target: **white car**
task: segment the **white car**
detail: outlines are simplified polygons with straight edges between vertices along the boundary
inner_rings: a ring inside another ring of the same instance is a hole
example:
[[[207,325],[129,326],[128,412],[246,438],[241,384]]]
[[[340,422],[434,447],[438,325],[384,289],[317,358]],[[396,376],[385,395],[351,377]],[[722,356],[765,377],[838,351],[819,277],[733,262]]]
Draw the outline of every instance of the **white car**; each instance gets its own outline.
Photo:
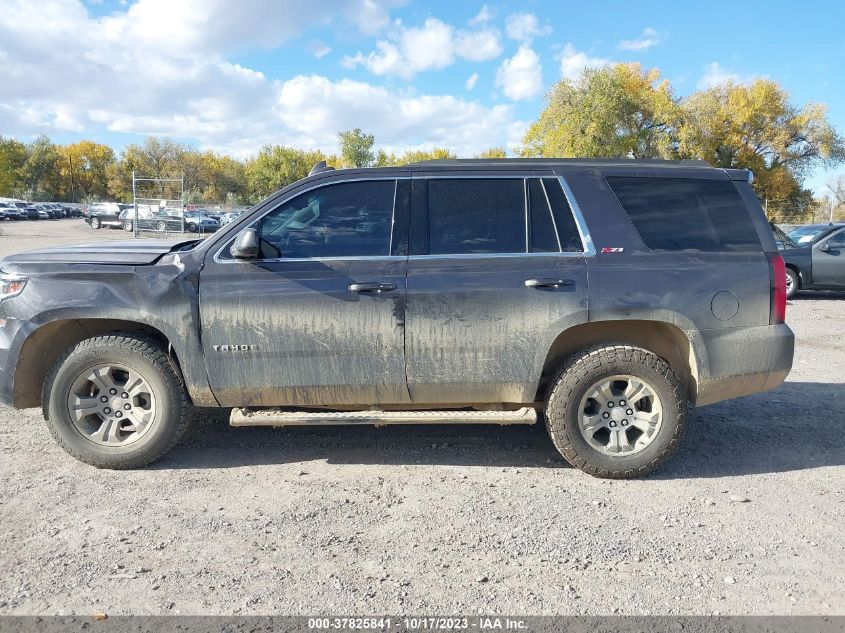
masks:
[[[225,226],[238,218],[242,215],[243,211],[237,211],[235,212],[228,212],[222,215],[220,222],[221,226]]]

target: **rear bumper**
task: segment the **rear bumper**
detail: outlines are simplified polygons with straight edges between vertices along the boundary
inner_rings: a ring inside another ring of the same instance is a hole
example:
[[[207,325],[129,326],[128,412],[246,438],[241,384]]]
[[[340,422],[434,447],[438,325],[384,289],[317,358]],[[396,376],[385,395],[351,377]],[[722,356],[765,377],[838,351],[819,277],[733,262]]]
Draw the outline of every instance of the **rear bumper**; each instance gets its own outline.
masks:
[[[697,394],[694,404],[700,406],[765,391],[776,388],[783,383],[792,366],[794,350],[794,334],[786,324],[769,326],[703,331],[701,337],[708,361],[706,371],[702,367],[699,376]]]

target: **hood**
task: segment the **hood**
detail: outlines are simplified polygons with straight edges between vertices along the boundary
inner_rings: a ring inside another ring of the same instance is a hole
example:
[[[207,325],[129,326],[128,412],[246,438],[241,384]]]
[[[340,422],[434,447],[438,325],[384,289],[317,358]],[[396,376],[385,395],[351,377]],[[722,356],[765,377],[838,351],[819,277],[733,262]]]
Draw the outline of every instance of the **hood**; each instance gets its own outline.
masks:
[[[135,240],[131,241],[103,242],[63,246],[41,249],[11,255],[0,261],[0,266],[7,264],[30,263],[48,264],[53,263],[66,263],[116,265],[145,265],[155,263],[160,257],[195,241],[159,240]]]
[[[783,257],[785,261],[788,261],[792,258],[805,256],[811,256],[812,252],[812,245],[802,246],[804,245],[796,247],[788,247],[779,249],[779,254]]]

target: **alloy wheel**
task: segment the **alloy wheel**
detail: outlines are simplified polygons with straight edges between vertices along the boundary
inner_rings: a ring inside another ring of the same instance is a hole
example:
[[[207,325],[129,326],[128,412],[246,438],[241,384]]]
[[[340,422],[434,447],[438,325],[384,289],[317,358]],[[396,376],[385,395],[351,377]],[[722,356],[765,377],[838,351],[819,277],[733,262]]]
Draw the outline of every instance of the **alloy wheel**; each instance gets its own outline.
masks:
[[[149,431],[156,414],[156,403],[155,396],[146,379],[135,370],[120,364],[96,365],[80,373],[71,388],[67,401],[68,412],[75,428],[81,435],[93,443],[105,446],[125,446],[138,440]]]
[[[655,389],[644,380],[630,375],[616,375],[599,380],[587,389],[580,403],[578,426],[580,432],[590,446],[601,453],[610,456],[626,456],[640,452],[652,442],[660,429],[663,419],[663,408]]]

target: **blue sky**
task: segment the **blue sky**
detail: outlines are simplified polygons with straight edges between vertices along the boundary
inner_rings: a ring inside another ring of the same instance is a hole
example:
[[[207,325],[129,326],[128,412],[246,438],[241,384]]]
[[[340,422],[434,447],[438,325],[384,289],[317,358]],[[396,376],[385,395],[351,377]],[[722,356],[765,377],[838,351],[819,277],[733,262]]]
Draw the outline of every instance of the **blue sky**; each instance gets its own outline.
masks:
[[[797,6],[786,2],[593,2],[512,2],[365,0],[138,0],[134,2],[63,0],[4,0],[0,20],[0,134],[28,140],[42,131],[61,143],[88,137],[120,148],[149,134],[165,134],[241,157],[254,153],[266,142],[333,150],[337,131],[357,126],[375,134],[378,145],[394,151],[440,145],[468,155],[495,144],[513,148],[541,109],[543,95],[553,83],[588,66],[632,60],[661,70],[680,96],[725,78],[743,82],[764,75],[785,85],[795,103],[823,101],[835,126],[845,134],[845,90],[843,86],[845,9],[839,2]],[[819,193],[832,174],[818,171],[807,182]]]

